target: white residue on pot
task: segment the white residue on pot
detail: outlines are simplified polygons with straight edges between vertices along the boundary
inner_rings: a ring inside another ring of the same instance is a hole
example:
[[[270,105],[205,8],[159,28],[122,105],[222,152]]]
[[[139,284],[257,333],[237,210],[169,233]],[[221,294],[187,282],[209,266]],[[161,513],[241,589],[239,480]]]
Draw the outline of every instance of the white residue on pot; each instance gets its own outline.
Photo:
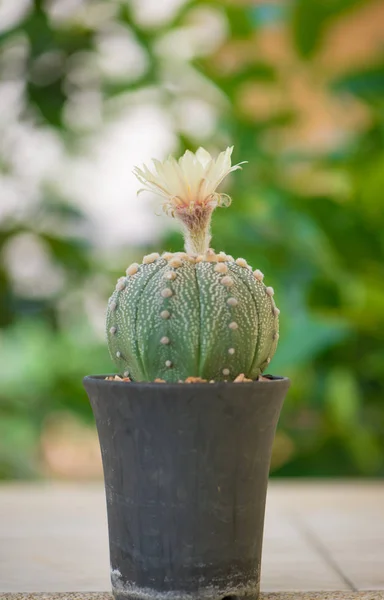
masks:
[[[257,568],[254,577],[244,584],[237,584],[230,580],[225,583],[212,579],[209,585],[200,588],[195,592],[189,592],[181,590],[158,591],[156,589],[138,586],[134,582],[123,581],[120,571],[111,567],[111,577],[113,592],[120,597],[135,598],[135,600],[215,600],[219,597],[234,596],[240,597],[257,595],[259,591],[259,571]],[[199,578],[200,583],[204,582]]]

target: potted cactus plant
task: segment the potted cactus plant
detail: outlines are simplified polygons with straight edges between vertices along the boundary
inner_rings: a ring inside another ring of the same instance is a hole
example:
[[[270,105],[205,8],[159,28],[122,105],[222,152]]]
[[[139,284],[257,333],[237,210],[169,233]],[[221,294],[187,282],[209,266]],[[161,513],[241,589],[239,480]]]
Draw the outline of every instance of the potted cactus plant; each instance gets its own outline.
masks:
[[[103,460],[109,529],[112,586],[115,599],[180,600],[239,598],[258,599],[259,593],[261,553],[266,493],[272,444],[282,403],[290,382],[284,377],[261,376],[277,348],[279,311],[275,304],[273,289],[263,284],[263,274],[258,270],[253,271],[243,258],[236,258],[210,248],[210,221],[214,208],[230,204],[229,196],[217,192],[217,188],[226,175],[241,165],[231,165],[231,147],[215,159],[201,147],[195,154],[188,151],[177,161],[171,157],[163,163],[154,160],[154,170],[135,168],[135,174],[146,189],[164,196],[164,210],[181,222],[185,237],[185,252],[153,254],[144,257],[141,264],[130,264],[109,300],[106,319],[109,350],[120,376],[90,376],[83,380],[96,418]]]

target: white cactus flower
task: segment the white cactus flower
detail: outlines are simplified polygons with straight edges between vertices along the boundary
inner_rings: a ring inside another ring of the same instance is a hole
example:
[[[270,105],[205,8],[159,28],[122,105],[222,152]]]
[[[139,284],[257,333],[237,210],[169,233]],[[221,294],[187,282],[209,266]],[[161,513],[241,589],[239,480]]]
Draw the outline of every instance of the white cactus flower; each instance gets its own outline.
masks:
[[[154,192],[164,198],[163,209],[167,214],[180,220],[184,230],[186,252],[192,254],[205,254],[208,250],[211,237],[210,232],[210,221],[213,210],[218,206],[228,206],[232,199],[227,195],[216,191],[219,185],[228,174],[240,168],[243,162],[232,166],[231,159],[233,147],[229,147],[215,159],[204,148],[200,147],[195,154],[187,150],[178,161],[172,156],[162,162],[153,159],[154,170],[152,172],[145,164],[141,169],[137,167],[133,171],[136,177],[144,186],[138,193],[145,191]]]
[[[164,197],[163,209],[172,216],[176,216],[174,211],[181,210],[192,212],[197,208],[211,207],[212,211],[216,206],[228,206],[231,200],[228,195],[216,191],[218,186],[229,173],[240,168],[242,163],[231,166],[233,146],[228,148],[215,159],[204,148],[200,147],[195,154],[188,150],[178,161],[171,156],[163,162],[153,159],[154,173],[145,164],[141,169],[137,167],[133,171],[136,177],[144,186],[138,193],[149,191]]]

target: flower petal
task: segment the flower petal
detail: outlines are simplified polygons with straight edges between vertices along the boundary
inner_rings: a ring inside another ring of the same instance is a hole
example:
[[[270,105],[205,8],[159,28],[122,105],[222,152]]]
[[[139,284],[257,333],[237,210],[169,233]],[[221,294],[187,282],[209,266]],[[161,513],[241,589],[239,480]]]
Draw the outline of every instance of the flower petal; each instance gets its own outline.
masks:
[[[199,147],[197,151],[196,152],[196,157],[197,159],[203,167],[204,168],[213,160],[211,154],[206,150],[202,147]]]
[[[145,165],[141,168],[135,167],[133,172],[137,178],[144,186],[141,191],[145,190],[153,192],[166,198],[163,208],[171,213],[174,208],[188,208],[192,210],[195,205],[205,206],[209,204],[216,205],[220,204],[220,194],[216,193],[217,187],[229,173],[240,168],[242,163],[231,166],[232,146],[221,152],[215,160],[208,151],[201,147],[194,153],[188,150],[177,160],[171,156],[164,161],[153,160],[153,172]]]

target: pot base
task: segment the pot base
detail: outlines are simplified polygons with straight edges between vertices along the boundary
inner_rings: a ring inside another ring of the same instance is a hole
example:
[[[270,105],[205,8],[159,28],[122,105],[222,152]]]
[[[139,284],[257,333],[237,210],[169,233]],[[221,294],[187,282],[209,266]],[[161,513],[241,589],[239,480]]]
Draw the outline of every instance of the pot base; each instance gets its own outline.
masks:
[[[213,589],[207,590],[201,590],[193,594],[188,594],[180,591],[168,592],[158,592],[155,590],[137,588],[136,591],[129,591],[123,592],[112,589],[114,600],[259,600],[259,591],[253,590],[246,593],[244,591],[240,593],[236,591],[230,594],[221,593]]]
[[[197,591],[193,592],[189,592],[178,590],[160,591],[155,589],[140,587],[132,583],[122,583],[118,572],[113,571],[111,576],[112,582],[112,592],[115,600],[259,600],[259,583],[251,582],[247,585],[229,586],[223,588],[213,585],[203,588],[199,587]]]

